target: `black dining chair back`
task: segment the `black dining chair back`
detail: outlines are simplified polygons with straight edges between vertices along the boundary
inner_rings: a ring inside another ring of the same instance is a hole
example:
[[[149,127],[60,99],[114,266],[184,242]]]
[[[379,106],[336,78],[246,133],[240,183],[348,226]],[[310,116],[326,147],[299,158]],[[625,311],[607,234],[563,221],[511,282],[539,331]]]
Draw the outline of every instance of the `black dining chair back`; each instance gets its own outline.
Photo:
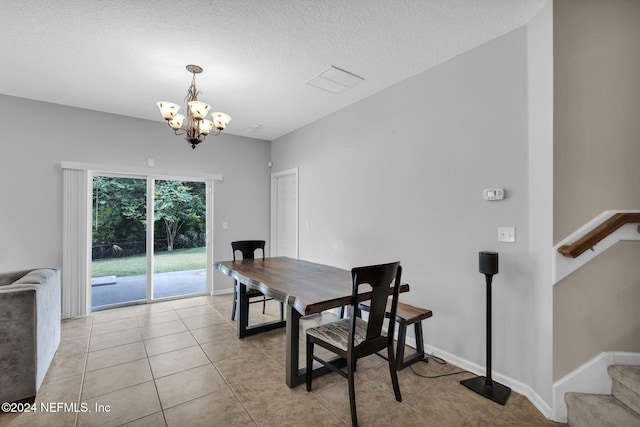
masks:
[[[357,427],[357,418],[354,375],[357,359],[376,353],[386,348],[390,374],[396,400],[402,401],[397,375],[393,342],[395,322],[389,322],[388,331],[384,335],[383,330],[387,301],[391,292],[392,297],[391,310],[391,319],[396,316],[402,268],[398,261],[393,263],[362,267],[352,269],[352,296],[349,308],[349,317],[315,327],[307,329],[306,380],[307,391],[311,391],[313,361],[316,360],[329,369],[337,372],[348,379],[352,425]],[[331,362],[314,355],[315,343],[346,359],[347,373],[338,368]],[[356,315],[358,303],[370,300],[370,310],[367,322]]]
[[[366,341],[371,341],[382,338],[388,342],[393,343],[393,325],[390,325],[389,330],[387,335],[382,335],[383,320],[385,319],[386,307],[389,295],[389,284],[394,283],[394,279],[398,276],[398,282],[401,274],[401,266],[397,263],[397,268],[394,268],[396,263],[383,266],[363,267],[352,269],[353,283],[354,281],[353,298],[361,298],[360,286],[369,285],[372,287],[372,292],[370,305],[371,309],[369,314]],[[394,316],[397,309],[397,297],[393,308]],[[398,293],[398,287],[396,287],[393,292]],[[354,301],[355,306],[362,301]]]
[[[265,240],[244,240],[242,241],[235,241],[231,242],[232,250],[232,257],[233,261],[236,261],[236,255],[239,251],[242,255],[242,259],[255,259],[255,253],[257,250],[261,250],[263,260],[265,257]],[[272,298],[267,298],[263,293],[256,289],[247,289],[247,295],[249,300],[249,304],[262,302],[263,306],[262,314],[265,314],[266,304]],[[239,303],[239,285],[236,279],[234,282],[234,291],[232,311],[231,320],[235,320],[236,309]],[[280,303],[280,320],[284,320],[284,308],[283,303]],[[253,299],[260,297],[261,299],[257,300]],[[248,311],[248,306],[246,308]]]
[[[266,258],[264,254],[265,241],[263,240],[245,240],[241,241],[237,241],[231,242],[233,260],[236,261],[236,252],[240,250],[243,259],[255,259],[255,251],[259,249],[262,250],[262,259]]]

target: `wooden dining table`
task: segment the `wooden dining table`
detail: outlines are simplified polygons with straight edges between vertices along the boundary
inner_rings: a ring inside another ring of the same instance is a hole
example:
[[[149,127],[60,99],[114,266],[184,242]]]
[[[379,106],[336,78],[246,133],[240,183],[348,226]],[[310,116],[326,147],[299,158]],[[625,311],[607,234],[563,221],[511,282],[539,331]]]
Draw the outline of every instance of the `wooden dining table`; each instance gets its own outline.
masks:
[[[301,317],[316,314],[326,310],[350,305],[352,297],[352,279],[350,271],[335,267],[287,257],[270,257],[272,258],[216,262],[213,267],[235,279],[239,282],[238,321],[238,337],[240,338],[280,327],[286,327],[286,384],[290,387],[294,387],[305,382],[307,368],[299,368],[299,327]],[[286,305],[286,320],[269,322],[256,325],[248,325],[248,305],[247,288],[257,289],[267,296]],[[328,372],[324,366],[314,367],[314,377]],[[409,291],[409,286],[403,283],[398,291],[403,292]],[[335,358],[334,363],[338,365],[345,363],[343,359]]]

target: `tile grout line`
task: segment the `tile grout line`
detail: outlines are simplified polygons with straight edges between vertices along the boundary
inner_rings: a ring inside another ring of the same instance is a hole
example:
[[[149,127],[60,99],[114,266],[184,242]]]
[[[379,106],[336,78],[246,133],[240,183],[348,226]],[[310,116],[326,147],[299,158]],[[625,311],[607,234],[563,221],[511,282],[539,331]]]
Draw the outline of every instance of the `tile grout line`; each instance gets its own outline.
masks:
[[[167,422],[162,401],[160,397],[159,392],[153,370],[151,366],[148,352],[146,346],[144,342],[144,337],[142,333],[142,326],[138,321],[138,315],[136,312],[136,321],[140,330],[140,335],[142,339],[142,344],[145,352],[147,364],[149,367],[156,394],[165,426],[167,426]],[[140,419],[145,417],[141,417]],[[149,414],[152,415],[154,414]]]
[[[191,329],[184,323],[184,319],[177,313],[177,309],[171,306],[171,310],[167,310],[166,312],[174,311],[177,316],[186,329],[196,342],[198,346],[208,359],[210,364],[215,368],[246,412],[257,425],[257,421],[239,397],[232,386],[227,379],[218,369],[215,363],[204,350],[193,334]],[[143,337],[142,341],[149,366],[152,373],[152,377],[165,422],[166,424],[166,417],[164,417],[164,411],[165,409],[161,402],[155,376],[153,374],[149,361],[150,356],[149,356]],[[344,424],[345,422],[343,419],[314,395],[312,395],[316,401],[325,408]],[[262,353],[264,357],[272,361],[276,362],[273,357],[259,346],[252,342],[251,343],[256,349],[258,351]],[[224,317],[215,307],[214,307],[209,304],[202,304],[212,308],[218,315],[225,318],[225,324],[235,324]],[[165,336],[169,336],[174,334],[168,334],[158,337],[154,337],[149,339],[159,338]],[[146,325],[138,325],[137,328],[141,329]],[[196,399],[195,398],[181,403],[183,404]],[[192,307],[185,307],[179,309],[186,309]],[[378,388],[375,384],[368,383]],[[140,315],[136,314],[136,320]],[[121,319],[113,319],[114,322]],[[130,387],[130,386],[122,388],[124,389]]]
[[[155,384],[155,380],[149,362],[149,358],[143,339],[139,340],[142,344],[145,351],[146,358],[152,377],[151,381],[154,381],[154,386],[158,398],[158,402],[161,402]],[[145,383],[150,381],[146,381],[142,383],[131,385],[107,392],[91,397],[93,399],[111,393],[119,391]],[[82,378],[83,378],[81,386],[81,395],[84,391],[84,380],[86,373],[89,351],[88,351]],[[134,344],[132,343],[126,343],[104,348],[96,351],[108,350],[107,349],[120,347],[124,345]],[[91,371],[94,372],[103,369],[107,369],[116,366],[131,362],[132,361],[120,363]],[[151,414],[127,421],[125,424],[131,422],[141,419],[152,414]],[[134,329],[139,329],[142,327],[138,324],[136,328],[125,329],[127,330]],[[134,310],[134,318],[137,324],[137,315]],[[93,328],[93,316],[92,318],[92,326],[90,332],[90,338]],[[78,414],[76,417],[76,427],[78,427],[77,422]],[[114,319],[108,321],[116,321],[122,319]],[[142,338],[142,334],[139,330],[141,338]],[[133,361],[141,360],[143,359],[136,359]],[[162,410],[162,405],[160,404],[161,412]],[[122,331],[113,331],[117,333]],[[98,322],[102,324],[106,322]],[[163,414],[163,420],[164,418],[164,412]]]
[[[177,313],[177,309],[172,306],[171,310],[175,312],[179,319],[197,344],[200,349],[205,355],[210,364],[218,373],[234,396],[255,424],[258,425],[257,421],[254,418],[251,413],[240,399],[226,377],[222,374],[206,352],[202,347],[201,343],[199,342],[193,334],[191,329],[185,324],[182,317]],[[160,398],[155,376],[153,376],[153,370],[152,372],[153,380],[156,391],[165,423],[168,424],[166,419],[165,410],[170,408],[164,408],[164,407]],[[187,403],[212,394],[217,393],[215,391],[183,402],[175,406],[183,405]],[[219,315],[223,317],[214,307],[207,303],[204,304],[210,307]],[[149,361],[149,356],[145,345],[145,351],[147,355],[147,361]],[[183,307],[182,309],[192,308],[190,307]],[[184,372],[190,369],[188,369],[179,372]],[[173,334],[163,335],[168,336]],[[144,344],[144,338],[143,340],[143,346]]]
[[[245,404],[241,399],[227,377],[219,370],[217,365],[209,354],[203,349],[204,343],[200,343],[194,334],[195,330],[213,327],[219,324],[197,326],[193,329],[189,328],[177,312],[175,307],[171,306],[167,312],[175,312],[182,325],[186,328],[185,332],[189,331],[189,336],[195,340],[196,344],[205,355],[209,365],[213,366],[223,382],[232,393],[237,401],[255,424],[260,425],[255,417]],[[440,425],[436,421],[419,412],[407,403],[413,400],[423,391],[433,386],[435,383],[429,383],[422,387],[420,392],[412,392],[410,397],[402,402],[395,402],[392,408],[393,413],[399,410],[408,411],[422,419],[427,420],[435,425]],[[281,366],[274,352],[271,351],[276,341],[269,339],[262,341],[251,341],[252,346],[258,351],[261,356]],[[512,418],[518,419],[520,405],[500,408],[491,419],[491,421],[496,421],[501,419]],[[179,308],[180,310],[198,307],[205,305],[210,308],[219,316],[224,319],[224,323],[219,323],[220,326],[234,326],[236,322],[230,322],[228,318],[221,313],[218,309],[209,302],[197,305]],[[87,374],[89,346],[91,337],[93,332],[93,321],[90,327],[89,342],[84,356],[84,369],[82,373],[82,381],[80,390],[81,396],[84,388],[85,376]],[[334,415],[341,423],[349,425],[328,406],[312,393],[315,402],[318,403],[330,413]],[[363,379],[371,386],[388,395],[383,386],[375,383],[374,379],[367,377]],[[153,377],[156,395],[159,400],[164,421],[166,424],[165,410],[160,399],[158,386],[155,377]],[[141,340],[143,344],[149,368],[151,368],[148,351],[143,338]],[[377,369],[387,364],[380,364],[382,365],[370,367],[369,369]],[[143,314],[136,312],[135,313],[137,319],[143,316]],[[199,398],[213,394],[218,390],[198,397]],[[179,405],[198,399],[194,398],[184,402]],[[75,425],[78,426],[78,415],[76,415]],[[144,326],[138,325],[138,331]],[[220,309],[223,309],[223,305],[219,305]],[[330,385],[334,387],[337,383]],[[477,400],[484,401],[480,399],[472,399]]]
[[[142,316],[137,313],[134,309],[134,319],[136,320],[137,326],[134,328],[123,329],[126,330],[137,329],[140,334],[141,340],[145,354],[145,358],[151,374],[151,380],[142,383],[131,385],[114,390],[92,397],[93,398],[102,396],[106,394],[119,391],[148,382],[153,381],[154,383],[154,387],[160,406],[160,410],[166,425],[166,418],[164,414],[164,409],[162,405],[152,369],[149,361],[149,357],[142,332],[142,328],[146,325],[140,325],[137,318]],[[135,341],[132,343],[127,343],[101,349],[96,351],[105,350],[131,344],[139,341]],[[123,362],[95,370],[106,369],[123,364],[133,362],[131,361],[127,362]],[[127,423],[141,419],[152,414],[150,414],[131,420],[127,421]],[[86,372],[87,365],[85,363],[85,370],[83,374],[83,383],[81,389],[83,392],[84,382],[84,376]],[[111,321],[123,320],[121,319],[114,319],[98,323],[105,323]],[[133,360],[133,361],[142,360],[142,358]],[[118,331],[112,331],[115,332],[121,332],[122,330]],[[88,352],[87,353],[87,360],[88,358]]]
[[[202,387],[200,392],[205,394],[174,405],[170,408],[165,408],[160,400],[159,389],[163,387],[153,375],[150,362],[151,357],[141,332],[145,325],[138,324],[136,331],[138,343],[134,348],[133,343],[126,343],[114,345],[103,349],[99,348],[102,342],[97,342],[98,354],[94,356],[92,350],[92,339],[98,330],[103,331],[111,327],[107,325],[102,325],[105,321],[114,322],[115,328],[123,314],[114,313],[109,316],[102,316],[99,320],[91,317],[86,323],[82,322],[77,325],[82,329],[69,328],[63,340],[66,350],[79,355],[74,356],[72,364],[76,366],[77,378],[73,381],[79,389],[64,400],[81,402],[85,394],[84,387],[92,387],[92,371],[88,371],[88,361],[91,356],[93,367],[109,364],[121,357],[117,355],[122,354],[122,360],[133,357],[141,363],[142,357],[147,359],[147,367],[152,374],[150,380],[154,381],[155,396],[160,405],[158,409],[152,413],[144,416],[139,415],[134,412],[126,416],[140,417],[126,421],[139,423],[143,418],[152,416],[157,419],[161,414],[165,424],[169,423],[165,411],[204,397],[215,400],[212,396],[221,391],[220,396],[227,395],[223,398],[237,407],[238,411],[245,411],[247,424],[262,426],[275,420],[262,414],[263,405],[257,405],[251,394],[247,395],[242,393],[244,381],[231,383],[232,379],[237,377],[232,373],[235,371],[226,369],[234,365],[229,359],[235,356],[223,349],[220,339],[226,339],[232,335],[229,331],[233,332],[235,322],[228,321],[229,316],[221,314],[228,311],[226,306],[213,299],[203,300],[194,305],[182,306],[176,304],[177,308],[171,305],[162,308],[167,311],[153,312],[146,310],[136,310],[127,314],[132,314],[137,321],[151,314],[151,321],[155,321],[155,314],[166,313],[175,316],[175,320],[180,319],[181,323],[176,322],[175,327],[182,326],[188,333],[182,338],[190,345],[197,346],[205,355],[206,359],[200,359],[201,367],[212,366],[219,377],[219,388],[209,393],[206,393],[214,387]],[[409,395],[403,397],[403,402],[393,402],[386,412],[379,414],[382,416],[367,421],[366,426],[378,425],[382,421],[382,426],[387,420],[392,421],[399,417],[409,420],[419,420],[426,425],[430,425],[442,427],[450,420],[447,411],[442,412],[442,405],[447,406],[446,399],[435,399],[443,402],[433,406],[435,411],[425,410],[424,405],[434,405],[431,398],[436,398],[441,392],[460,391],[455,378],[446,381],[436,380],[429,380],[425,381],[414,377],[409,371],[403,376],[407,384]],[[499,406],[471,393],[464,393],[460,401],[462,413],[452,418],[457,418],[469,420],[476,419],[492,423],[508,423],[520,420],[526,420],[543,425],[552,425],[531,408],[527,398],[516,394],[506,406]],[[266,334],[263,338],[247,341],[253,345],[240,347],[237,354],[249,354],[255,351],[255,360],[263,360],[272,369],[278,368],[279,373],[282,369],[282,360],[277,356],[282,352],[278,350],[282,336],[274,334],[270,335]],[[330,378],[327,382],[322,383],[322,389],[313,389],[321,393],[309,393],[314,397],[306,402],[328,418],[330,413],[337,424],[344,426],[351,424],[337,414],[336,410],[345,417],[344,407],[340,400],[331,399],[327,400],[328,396],[336,393],[332,390],[328,392],[326,387],[338,389],[342,383],[339,377],[337,382]],[[380,392],[384,395],[391,395],[387,385],[383,381],[383,373],[388,377],[386,362],[371,360],[364,366],[368,369],[362,372],[362,380],[376,390],[371,392],[375,394]],[[196,311],[201,315],[221,316],[212,324],[208,324],[215,319],[200,319],[196,321],[189,322],[194,328],[186,327],[186,322],[178,312],[190,308],[195,309],[193,313],[189,312],[182,313],[189,320]],[[70,426],[78,427],[95,421],[78,412],[73,416],[67,419]],[[131,345],[131,355],[126,355],[118,350],[114,350],[111,358],[109,353],[100,356],[99,351],[124,345]],[[471,414],[470,408],[475,406],[479,402],[491,404],[487,411],[477,417]],[[171,339],[167,339],[167,347],[162,347],[160,343],[152,348],[165,350],[171,347]],[[294,396],[309,398],[302,390],[296,390]],[[71,376],[63,375],[56,380],[56,387],[60,384],[57,380],[63,381]],[[424,374],[430,374],[429,366],[421,363],[425,368]],[[118,340],[107,339],[103,342],[112,344]],[[270,309],[268,314],[269,318],[275,315],[274,311]],[[228,376],[223,375],[219,366],[223,367]],[[432,366],[436,372],[440,371],[439,366]],[[84,335],[84,339],[75,338],[79,335]],[[151,400],[153,395],[146,394],[147,398]],[[170,336],[180,333],[175,332],[164,336]],[[196,336],[207,343],[200,343]],[[183,372],[193,368],[183,369],[186,365],[182,365]],[[117,390],[125,389],[134,386],[130,385]],[[61,357],[60,362],[65,361],[66,357]],[[143,351],[137,346],[143,344]],[[151,386],[147,384],[145,389],[149,390]],[[55,371],[60,374],[68,371]],[[178,394],[176,402],[180,399],[180,394]],[[133,332],[126,334],[133,337]],[[275,387],[272,381],[268,383]],[[117,333],[127,331],[113,331]],[[158,328],[159,333],[163,328]],[[190,352],[195,353],[195,348]],[[66,362],[61,367],[67,366]],[[237,372],[242,373],[242,368]],[[424,392],[431,389],[430,393]],[[245,396],[243,401],[240,396]],[[253,407],[253,412],[248,409]],[[205,328],[212,331],[204,331]],[[80,334],[81,329],[85,331]],[[195,339],[195,343],[190,341]]]
[[[222,374],[216,365],[207,352],[202,349],[202,344],[194,337],[200,348],[206,356],[209,361],[216,371],[224,381],[227,386],[231,392],[245,411],[256,425],[259,426],[259,424],[252,414],[242,401],[238,395],[235,390],[231,385],[225,375]],[[221,316],[225,319],[226,323],[231,323],[214,307],[209,304],[206,304],[213,309]],[[250,343],[253,345],[257,348],[254,343]],[[189,329],[189,332],[193,335]]]
[[[86,370],[87,366],[89,353],[90,349],[90,345],[93,328],[93,317],[91,317],[91,324],[89,329],[89,333],[87,341],[84,362],[84,366],[82,372],[78,398],[78,403],[82,403],[82,398],[84,386]],[[78,427],[79,415],[77,411],[75,415],[74,426]]]

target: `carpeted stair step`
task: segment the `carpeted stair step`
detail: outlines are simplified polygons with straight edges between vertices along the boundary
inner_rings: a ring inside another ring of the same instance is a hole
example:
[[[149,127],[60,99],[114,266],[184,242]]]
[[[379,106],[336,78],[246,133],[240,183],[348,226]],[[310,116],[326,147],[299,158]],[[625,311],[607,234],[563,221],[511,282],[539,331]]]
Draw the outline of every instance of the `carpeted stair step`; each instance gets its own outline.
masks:
[[[612,395],[635,412],[640,413],[640,366],[612,365],[608,367],[608,372],[612,379]]]
[[[611,395],[605,395],[581,393],[565,393],[565,399],[567,410],[568,424],[572,427],[636,427],[640,426],[640,415],[631,410],[617,399]]]

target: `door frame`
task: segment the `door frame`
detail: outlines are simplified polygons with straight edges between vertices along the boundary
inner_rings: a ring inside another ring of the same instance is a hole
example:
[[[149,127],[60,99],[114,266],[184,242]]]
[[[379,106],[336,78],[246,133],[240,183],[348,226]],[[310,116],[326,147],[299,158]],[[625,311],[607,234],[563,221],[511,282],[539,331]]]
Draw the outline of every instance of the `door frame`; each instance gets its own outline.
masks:
[[[296,210],[295,208],[295,257],[299,258],[299,185],[298,168],[294,168],[277,172],[271,174],[271,209],[270,246],[270,252],[272,256],[276,255],[278,228],[278,188],[277,183],[279,178],[291,175],[295,175]]]
[[[223,176],[219,174],[146,169],[135,167],[118,166],[64,161],[60,164],[63,169],[83,170],[87,172],[85,186],[87,194],[87,205],[83,207],[85,219],[84,225],[87,229],[86,238],[74,243],[85,247],[79,250],[88,255],[86,261],[77,266],[79,270],[77,276],[86,278],[75,285],[84,287],[86,294],[76,309],[70,307],[66,310],[72,312],[70,316],[91,314],[91,233],[90,226],[92,218],[91,200],[92,196],[92,181],[94,176],[111,176],[129,178],[154,179],[166,179],[205,182],[207,199],[206,206],[206,247],[207,259],[205,292],[201,294],[194,294],[190,296],[211,294],[213,290],[213,276],[214,244],[213,240],[214,208],[214,181],[223,181]],[[148,291],[145,303],[150,303],[183,298],[184,296],[169,297],[160,299],[151,299]],[[147,264],[147,274],[149,274],[149,268],[154,266]],[[108,308],[115,308],[120,305],[116,304]],[[121,305],[131,305],[129,302]],[[150,284],[147,279],[147,288]],[[151,239],[151,249],[153,247]]]
[[[146,238],[147,253],[153,254],[147,257],[147,287],[146,302],[148,303],[176,299],[193,296],[212,294],[213,288],[213,262],[214,258],[213,254],[214,246],[212,238],[213,234],[213,180],[209,178],[192,177],[152,174],[147,174],[147,224],[153,224],[155,216],[155,185],[157,180],[171,180],[189,182],[201,182],[205,183],[206,200],[205,201],[206,229],[205,233],[206,261],[205,289],[204,293],[197,293],[186,295],[173,296],[160,298],[152,298],[153,292],[152,288],[154,273],[154,263],[155,257],[154,246],[155,234],[154,227],[148,227]]]
[[[145,237],[146,245],[146,294],[144,300],[136,300],[113,304],[103,308],[108,309],[143,303],[150,303],[203,295],[211,294],[213,289],[213,253],[214,247],[212,238],[213,222],[213,179],[205,177],[181,176],[162,174],[141,173],[135,174],[130,173],[89,171],[89,182],[98,176],[104,176],[122,178],[140,179],[146,181],[146,218],[147,224],[154,224],[155,212],[155,183],[159,180],[171,180],[191,182],[204,182],[206,187],[205,213],[206,217],[206,233],[205,242],[206,250],[205,285],[204,292],[158,298],[153,298],[154,284],[154,261],[155,257],[154,246],[154,226],[148,226]],[[91,295],[92,289],[90,279],[87,285],[88,303],[88,310],[92,312]],[[91,248],[92,232],[90,232],[87,243],[88,259],[91,264]],[[89,265],[89,278],[92,269]],[[92,216],[91,209],[87,215]],[[93,196],[89,195],[89,200]],[[91,223],[91,217],[88,222]]]

